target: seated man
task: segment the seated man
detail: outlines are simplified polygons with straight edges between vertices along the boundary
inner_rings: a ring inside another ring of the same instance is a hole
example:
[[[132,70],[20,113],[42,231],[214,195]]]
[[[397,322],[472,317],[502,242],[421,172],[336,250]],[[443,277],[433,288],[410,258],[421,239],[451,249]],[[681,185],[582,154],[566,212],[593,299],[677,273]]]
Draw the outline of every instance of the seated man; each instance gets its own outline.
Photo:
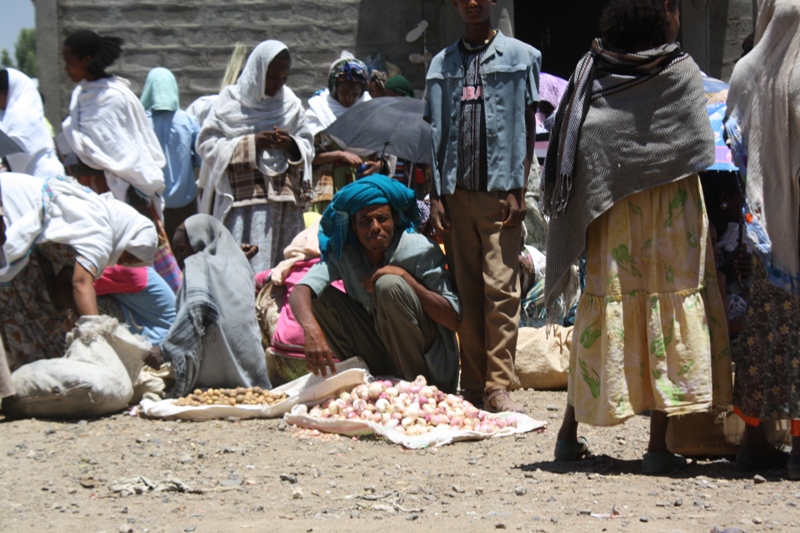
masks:
[[[440,249],[423,236],[412,232],[418,213],[413,191],[386,176],[375,175],[347,185],[337,193],[323,215],[319,235],[322,262],[313,266],[292,292],[290,299],[291,308],[305,332],[305,349],[307,368],[316,374],[327,375],[326,366],[334,372],[333,355],[341,360],[356,356],[362,357],[374,375],[394,375],[409,381],[422,374],[433,384],[446,391],[455,392],[458,378],[458,349],[454,332],[460,324],[460,302],[453,289],[445,258]],[[330,285],[339,278],[343,281],[346,294]]]

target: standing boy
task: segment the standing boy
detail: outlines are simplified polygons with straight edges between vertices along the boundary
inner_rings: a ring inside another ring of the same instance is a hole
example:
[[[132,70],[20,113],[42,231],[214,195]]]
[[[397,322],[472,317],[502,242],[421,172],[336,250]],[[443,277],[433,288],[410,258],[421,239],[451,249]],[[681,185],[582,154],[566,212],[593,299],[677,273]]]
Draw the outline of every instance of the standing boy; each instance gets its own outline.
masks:
[[[451,0],[464,21],[464,36],[435,56],[427,75],[426,116],[432,124],[434,185],[431,195],[431,220],[437,231],[444,236],[448,259],[462,303],[462,321],[459,329],[461,364],[461,387],[464,398],[490,411],[524,411],[507,393],[513,377],[520,307],[519,262],[518,256],[525,213],[524,194],[533,146],[541,53],[534,48],[491,28],[491,10],[497,0]]]

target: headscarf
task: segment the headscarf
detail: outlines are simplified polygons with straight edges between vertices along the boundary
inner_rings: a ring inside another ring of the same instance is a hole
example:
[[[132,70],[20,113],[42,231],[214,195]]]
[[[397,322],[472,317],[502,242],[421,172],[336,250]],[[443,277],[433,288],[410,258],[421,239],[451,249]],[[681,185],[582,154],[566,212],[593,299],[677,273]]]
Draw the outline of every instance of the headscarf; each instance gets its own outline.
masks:
[[[77,255],[89,261],[94,268],[93,275],[98,278],[107,266],[116,264],[123,252],[127,251],[146,264],[152,264],[157,245],[157,235],[153,223],[130,206],[114,199],[109,195],[100,196],[67,178],[54,178],[44,179],[13,173],[0,173],[0,181],[4,199],[7,241],[3,250],[10,264],[9,270],[0,281],[10,281],[27,264],[30,253],[37,243],[53,242],[71,246]]]
[[[353,57],[342,57],[333,63],[329,71],[328,82],[328,90],[333,93],[337,83],[344,81],[349,81],[358,83],[364,91],[368,81],[368,70],[365,63]]]
[[[800,210],[800,112],[798,108],[800,95],[800,0],[761,0],[754,49],[736,64],[730,83],[726,127],[737,165],[746,176],[747,224],[748,238],[766,267],[769,280],[775,285],[796,295],[800,294],[800,261],[798,257],[798,214]]]
[[[347,52],[343,52],[342,57],[332,63],[328,77],[328,87],[308,100],[309,108],[306,112],[306,119],[313,135],[317,135],[329,126],[342,115],[360,103],[372,100],[366,89],[367,77],[367,66]],[[360,84],[362,89],[362,96],[349,108],[342,105],[332,96],[337,81],[354,81]],[[357,152],[361,155],[365,155],[371,152]]]
[[[388,204],[399,219],[394,231],[413,233],[419,217],[418,209],[414,192],[399,182],[387,176],[378,174],[366,177],[347,185],[338,191],[324,212],[320,223],[319,244],[323,260],[333,251],[340,257],[345,245],[349,243],[354,246],[359,245],[356,235],[351,229],[350,218],[355,216],[357,212],[368,206]]]
[[[284,129],[296,140],[304,165],[303,181],[310,189],[311,177],[311,162],[314,156],[313,137],[306,124],[302,103],[289,87],[284,86],[272,97],[266,95],[265,89],[267,69],[274,58],[288,47],[279,41],[269,40],[259,44],[250,55],[236,84],[228,86],[221,92],[203,125],[197,140],[197,150],[209,167],[208,183],[213,186],[217,196],[213,215],[221,221],[233,203],[233,195],[227,175],[227,169],[235,149],[244,136],[270,131],[275,127]],[[277,176],[286,172],[289,164],[286,153],[279,147],[258,152],[256,158],[258,170],[269,177]]]
[[[179,109],[179,91],[177,82],[172,72],[162,67],[158,67],[153,69],[148,73],[140,100],[145,110],[160,111],[175,111]]]
[[[82,162],[93,168],[103,170],[110,190],[118,200],[125,201],[128,187],[132,187],[145,197],[150,198],[160,217],[161,203],[160,196],[165,187],[162,168],[166,165],[166,158],[141,103],[129,88],[129,82],[122,78],[113,76],[92,81],[82,80],[73,91],[70,106],[70,114],[62,123],[63,133],[70,146]]]
[[[0,110],[0,129],[24,150],[20,153],[10,154],[6,157],[13,172],[28,174],[43,178],[65,175],[64,169],[57,156],[53,140],[45,121],[41,97],[33,81],[23,73],[13,68],[6,68],[8,75],[8,92],[6,110]]]
[[[216,375],[218,381],[271,388],[267,374],[260,333],[255,316],[255,280],[248,261],[228,230],[218,221],[209,215],[199,214],[186,219],[184,226],[189,243],[195,253],[185,259],[184,281],[177,295],[177,317],[162,347],[175,372],[177,395],[191,391],[200,376]],[[199,350],[187,350],[187,345],[198,341],[202,344]],[[204,368],[202,358],[211,358],[214,368]]]
[[[414,98],[416,98],[416,94],[409,81],[403,75],[397,75],[388,79],[385,83],[385,89],[389,89],[398,92],[404,96]]]

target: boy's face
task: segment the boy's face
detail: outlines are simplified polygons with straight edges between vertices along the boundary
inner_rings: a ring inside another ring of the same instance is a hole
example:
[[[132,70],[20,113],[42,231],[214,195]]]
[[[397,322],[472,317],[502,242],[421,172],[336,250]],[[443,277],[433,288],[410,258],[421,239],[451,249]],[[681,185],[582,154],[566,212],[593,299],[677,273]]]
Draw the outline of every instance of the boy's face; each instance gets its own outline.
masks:
[[[491,18],[491,10],[498,0],[451,0],[453,6],[457,8],[464,22],[468,24],[479,24]]]

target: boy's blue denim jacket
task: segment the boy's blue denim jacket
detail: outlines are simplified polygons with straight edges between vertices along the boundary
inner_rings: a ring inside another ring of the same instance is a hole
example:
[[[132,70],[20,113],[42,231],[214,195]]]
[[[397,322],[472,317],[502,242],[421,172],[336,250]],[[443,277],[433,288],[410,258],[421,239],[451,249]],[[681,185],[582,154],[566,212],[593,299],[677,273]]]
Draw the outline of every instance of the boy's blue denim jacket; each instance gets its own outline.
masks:
[[[483,54],[481,66],[488,151],[488,191],[507,191],[524,187],[525,179],[523,166],[526,153],[527,133],[525,119],[526,108],[539,102],[538,87],[541,64],[541,52],[518,40],[506,37],[499,31]],[[438,53],[433,59],[426,78],[427,90],[425,117],[431,121],[433,141],[433,181],[439,195],[455,193],[458,166],[458,146],[460,134],[461,100],[464,72],[459,45],[458,41]]]

